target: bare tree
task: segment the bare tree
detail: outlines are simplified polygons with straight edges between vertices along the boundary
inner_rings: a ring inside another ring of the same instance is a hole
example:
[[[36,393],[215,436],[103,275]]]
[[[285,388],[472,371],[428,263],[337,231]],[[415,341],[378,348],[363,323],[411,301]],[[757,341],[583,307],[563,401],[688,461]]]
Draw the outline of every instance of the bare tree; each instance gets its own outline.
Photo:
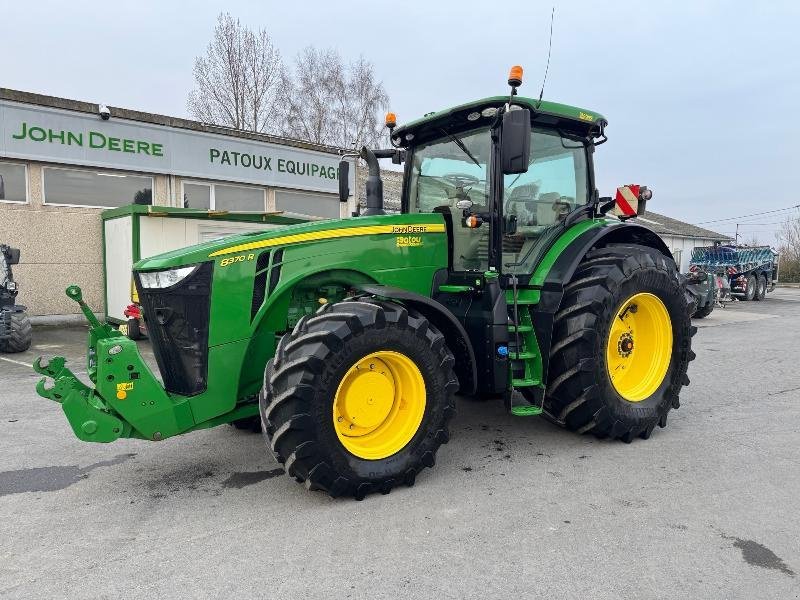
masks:
[[[295,61],[295,71],[293,75],[284,74],[280,104],[282,111],[282,133],[287,136],[340,147],[375,146],[386,139],[380,112],[389,106],[389,98],[381,82],[377,81],[372,64],[362,58],[346,66],[337,51],[331,49],[319,50],[309,46],[299,53]]]
[[[780,242],[779,250],[780,254],[780,261],[779,272],[782,281],[789,282],[800,282],[800,216],[792,216],[787,218],[780,228],[777,235]]]
[[[279,51],[274,47],[266,30],[254,31],[242,25],[228,13],[221,13],[205,55],[196,58],[194,68],[196,87],[189,95],[188,110],[193,117],[203,122],[260,132],[270,132],[274,129],[275,117],[274,105],[277,92],[283,76],[283,67]]]

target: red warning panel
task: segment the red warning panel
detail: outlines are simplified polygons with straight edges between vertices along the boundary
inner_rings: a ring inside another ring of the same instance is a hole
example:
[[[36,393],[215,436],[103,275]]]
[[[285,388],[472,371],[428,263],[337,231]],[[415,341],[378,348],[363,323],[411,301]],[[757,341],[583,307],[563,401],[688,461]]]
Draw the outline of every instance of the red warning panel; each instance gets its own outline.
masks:
[[[614,212],[620,216],[633,217],[637,215],[639,200],[639,195],[640,187],[637,183],[623,186],[617,188],[615,199],[616,207]]]

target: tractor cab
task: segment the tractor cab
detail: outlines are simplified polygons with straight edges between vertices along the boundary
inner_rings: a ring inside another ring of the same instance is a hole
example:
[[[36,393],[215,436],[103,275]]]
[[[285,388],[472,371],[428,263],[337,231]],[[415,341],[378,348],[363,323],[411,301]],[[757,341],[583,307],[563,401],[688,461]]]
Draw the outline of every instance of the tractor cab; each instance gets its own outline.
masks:
[[[404,181],[401,204],[401,212],[409,214],[440,214],[444,216],[449,238],[450,270],[456,279],[472,280],[475,273],[493,272],[507,276],[517,276],[520,283],[526,282],[550,241],[579,217],[595,216],[587,208],[597,204],[598,198],[594,186],[592,155],[595,145],[605,142],[606,119],[598,113],[565,105],[517,96],[522,74],[521,68],[514,67],[509,78],[511,95],[486,98],[434,113],[397,128],[394,113],[386,115],[394,149],[371,151],[365,148],[359,154],[370,166],[370,177],[367,182],[367,207],[363,214],[382,214],[382,186],[375,158],[391,158],[396,163],[404,162]],[[349,193],[346,184],[341,191],[344,201]]]
[[[536,249],[551,231],[563,227],[567,218],[576,208],[586,205],[594,195],[591,156],[595,136],[599,136],[605,121],[600,116],[580,111],[589,122],[554,117],[548,113],[549,105],[531,99],[515,97],[514,104],[506,104],[508,98],[490,98],[430,116],[400,129],[392,136],[396,143],[406,145],[407,158],[401,209],[408,213],[441,213],[445,215],[452,235],[452,270],[457,273],[494,271],[505,274],[529,274],[538,256]],[[517,164],[504,160],[504,153],[519,156]],[[513,135],[514,139],[504,144],[503,140]]]

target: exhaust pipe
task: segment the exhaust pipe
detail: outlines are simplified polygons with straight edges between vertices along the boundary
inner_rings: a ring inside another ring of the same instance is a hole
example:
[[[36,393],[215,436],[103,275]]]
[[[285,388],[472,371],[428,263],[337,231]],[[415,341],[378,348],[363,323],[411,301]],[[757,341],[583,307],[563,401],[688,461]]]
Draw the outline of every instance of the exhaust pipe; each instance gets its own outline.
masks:
[[[380,177],[380,167],[375,153],[365,146],[361,150],[360,156],[367,162],[368,168],[368,176],[366,182],[366,208],[361,214],[364,216],[385,215],[383,197],[383,183]]]

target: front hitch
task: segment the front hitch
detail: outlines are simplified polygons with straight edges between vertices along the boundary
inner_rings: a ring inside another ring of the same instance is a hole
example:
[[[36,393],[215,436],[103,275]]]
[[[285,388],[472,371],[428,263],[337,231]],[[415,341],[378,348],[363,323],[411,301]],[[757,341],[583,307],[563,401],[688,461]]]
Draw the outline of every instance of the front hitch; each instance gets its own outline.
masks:
[[[68,286],[66,295],[78,303],[89,324],[88,343],[87,373],[94,387],[85,384],[65,366],[65,357],[54,357],[44,364],[40,356],[33,364],[34,370],[44,376],[36,386],[37,394],[60,404],[76,436],[83,441],[110,442],[122,437],[131,437],[160,440],[191,428],[194,423],[188,404],[170,398],[140,355],[136,344],[109,325],[99,321],[85,302],[79,286]],[[53,379],[53,385],[47,386],[47,378]]]

